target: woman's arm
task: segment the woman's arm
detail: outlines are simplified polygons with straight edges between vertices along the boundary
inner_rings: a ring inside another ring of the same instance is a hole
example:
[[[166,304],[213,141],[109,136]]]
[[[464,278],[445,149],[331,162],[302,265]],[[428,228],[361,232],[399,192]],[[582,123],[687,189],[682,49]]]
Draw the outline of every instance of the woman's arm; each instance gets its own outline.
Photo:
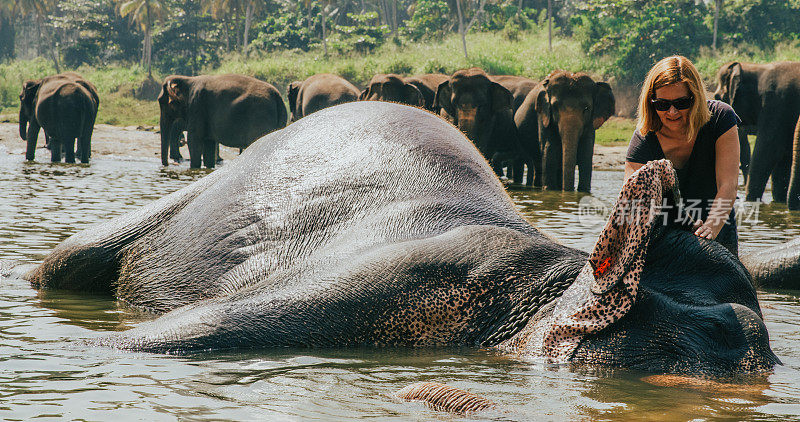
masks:
[[[717,194],[712,204],[708,217],[705,222],[697,221],[695,235],[714,240],[727,221],[735,200],[738,186],[739,162],[739,143],[737,126],[734,126],[718,138],[715,145],[716,153],[716,162],[715,166],[716,174]]]
[[[643,166],[645,164],[627,161],[626,160],[624,170],[625,172],[624,181],[628,181],[627,180],[633,173],[634,172]]]

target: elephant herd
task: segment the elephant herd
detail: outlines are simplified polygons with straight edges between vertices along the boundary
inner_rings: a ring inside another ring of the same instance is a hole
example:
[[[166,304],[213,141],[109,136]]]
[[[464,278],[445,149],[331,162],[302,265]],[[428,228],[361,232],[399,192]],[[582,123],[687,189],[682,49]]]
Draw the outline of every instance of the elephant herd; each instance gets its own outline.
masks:
[[[216,167],[219,144],[243,149],[259,138],[319,110],[339,104],[356,101],[388,101],[420,107],[443,117],[459,128],[475,144],[499,175],[506,174],[517,183],[523,183],[524,170],[527,165],[527,184],[558,190],[574,190],[574,172],[576,165],[579,171],[578,190],[589,192],[591,184],[591,166],[595,130],[614,113],[614,97],[608,84],[594,81],[585,74],[556,70],[541,82],[513,75],[489,75],[479,68],[458,70],[453,75],[427,74],[404,77],[396,74],[379,74],[374,76],[363,91],[337,74],[319,74],[289,84],[287,89],[289,114],[278,90],[271,84],[243,75],[205,75],[192,77],[172,75],[165,78],[159,97],[162,165],[169,165],[169,160],[182,161],[179,142],[182,132],[186,132],[191,168]],[[21,96],[20,135],[28,141],[27,159],[32,161],[40,126],[58,148],[51,148],[53,161],[60,161],[62,148],[66,151],[66,162],[74,162],[73,142],[77,137],[80,160],[88,163],[92,128],[100,100],[93,85],[74,72],[25,82]]]
[[[269,83],[241,75],[168,76],[159,95],[162,165],[168,165],[168,160],[183,161],[179,151],[180,134],[186,130],[191,168],[215,167],[219,144],[243,149],[259,138],[321,109],[343,103],[362,100],[390,101],[420,107],[439,115],[453,123],[477,146],[499,176],[506,175],[515,182],[557,190],[574,190],[576,166],[578,170],[577,190],[590,191],[595,131],[615,112],[615,100],[610,85],[585,75],[556,69],[541,81],[510,75],[489,75],[477,67],[458,71],[451,75],[431,74],[408,76],[376,74],[362,91],[340,76],[321,73],[288,85],[288,114],[279,91]],[[774,202],[787,202],[789,209],[800,209],[800,61],[760,64],[734,62],[723,65],[717,72],[715,98],[730,103],[742,120],[740,134],[747,201],[761,200],[768,178],[772,178]],[[39,130],[43,128],[53,161],[60,161],[63,149],[67,162],[75,162],[74,142],[77,138],[77,157],[84,163],[89,161],[91,135],[100,100],[95,86],[77,74],[70,72],[25,82],[20,97],[19,135],[27,141],[26,159],[33,160]],[[751,157],[747,134],[757,134]]]

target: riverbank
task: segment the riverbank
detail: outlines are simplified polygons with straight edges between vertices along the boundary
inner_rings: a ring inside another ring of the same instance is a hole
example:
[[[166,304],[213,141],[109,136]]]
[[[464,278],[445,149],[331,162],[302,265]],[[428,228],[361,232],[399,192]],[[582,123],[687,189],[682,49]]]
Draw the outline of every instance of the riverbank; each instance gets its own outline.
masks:
[[[160,160],[160,136],[152,126],[134,126],[120,127],[103,124],[97,124],[95,128],[92,139],[92,157],[105,156],[134,157]],[[610,146],[597,144],[593,160],[593,168],[598,169],[622,169],[627,146],[616,144]],[[19,137],[18,124],[10,123],[0,123],[0,153],[17,155],[24,156],[26,145]],[[238,155],[238,149],[225,147],[221,147],[220,152],[223,159],[232,159]],[[49,157],[49,152],[44,147],[44,136],[40,133],[39,145],[35,154],[40,157]],[[185,159],[189,156],[187,146],[183,146],[180,151]]]

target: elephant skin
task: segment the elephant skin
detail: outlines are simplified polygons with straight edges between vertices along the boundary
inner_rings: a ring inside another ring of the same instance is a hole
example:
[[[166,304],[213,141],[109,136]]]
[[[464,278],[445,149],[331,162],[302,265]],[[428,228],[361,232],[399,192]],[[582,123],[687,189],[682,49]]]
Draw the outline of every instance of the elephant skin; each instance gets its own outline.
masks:
[[[562,70],[557,70],[552,72],[529,93],[515,114],[515,123],[522,142],[528,148],[541,147],[543,184],[545,189],[573,191],[575,184],[575,171],[576,163],[579,171],[578,191],[589,192],[591,187],[592,166],[595,132],[615,111],[615,100],[610,86],[604,82],[596,82],[585,73],[574,73]]]
[[[81,163],[88,163],[91,155],[91,138],[99,104],[99,98],[95,86],[76,73],[69,72],[29,81],[24,82],[20,98],[19,128],[20,136],[27,141],[26,160],[33,161],[40,128],[43,129],[51,151],[51,161],[60,162],[62,149],[65,153],[65,162],[75,163],[75,140],[78,140],[78,155]]]
[[[435,96],[439,85],[443,82],[449,79],[449,76],[442,74],[434,73],[432,74],[425,74],[409,76],[404,78],[405,82],[414,85],[422,93],[424,100],[424,108],[435,113],[439,114],[440,110],[435,105]]]
[[[790,173],[789,185],[787,195],[787,205],[789,210],[800,210],[800,116],[796,125],[793,141],[792,152],[792,163]]]
[[[413,84],[407,82],[401,76],[393,74],[377,74],[371,79],[366,89],[361,92],[358,100],[377,101],[386,101],[420,107],[424,107],[425,103],[424,97],[418,88]]]
[[[232,163],[190,185],[140,209],[75,234],[59,245],[27,278],[37,287],[113,293],[121,301],[165,315],[131,330],[99,339],[97,345],[155,352],[184,352],[233,348],[480,345],[494,346],[518,333],[539,309],[553,301],[570,285],[587,262],[587,253],[554,242],[524,220],[479,152],[456,128],[426,111],[393,103],[357,102],[326,109],[259,140]],[[779,362],[771,351],[755,293],[744,268],[723,246],[675,229],[665,229],[651,237],[637,302],[623,320],[583,339],[572,362],[622,366],[651,371],[721,373],[759,372]]]
[[[512,75],[491,75],[490,79],[508,89],[512,96],[512,107],[514,114],[519,109],[529,92],[533,90],[537,85],[537,81],[524,77]],[[523,172],[525,163],[519,159],[514,159],[509,176],[510,179],[514,179],[516,183],[522,183]],[[527,184],[532,186],[535,169],[528,167],[528,179]],[[533,145],[524,145],[525,139],[520,139],[524,146],[525,150],[540,149],[537,143]],[[537,179],[536,186],[541,186],[540,179]]]
[[[758,287],[765,288],[791,289],[796,290],[800,289],[800,238],[796,238],[786,243],[761,250],[742,258],[742,262],[752,276],[754,284]]]
[[[453,122],[475,144],[492,166],[497,174],[501,174],[504,161],[520,159],[535,171],[529,173],[538,174],[540,160],[538,148],[528,149],[520,142],[514,122],[513,109],[513,98],[509,90],[491,79],[481,68],[471,68],[457,71],[446,81],[441,83],[437,90],[435,104],[443,110],[443,114]]]
[[[717,87],[714,97],[730,104],[742,120],[742,126],[756,126],[756,141],[750,159],[750,163],[746,183],[746,201],[757,201],[761,199],[768,179],[772,177],[772,190],[773,200],[777,202],[786,202],[792,159],[792,142],[795,126],[800,114],[800,62],[779,62],[767,64],[757,64],[734,62],[723,65],[716,74]]]
[[[193,77],[172,75],[165,78],[158,100],[160,106],[161,152],[162,165],[168,166],[168,156],[175,158],[180,131],[186,129],[191,168],[200,168],[202,163],[208,168],[214,168],[217,161],[219,144],[244,149],[257,139],[275,130],[285,127],[287,119],[287,112],[279,91],[270,84],[248,76],[231,74],[218,75],[205,75]]]
[[[361,93],[353,84],[338,75],[328,74],[316,74],[302,81],[294,81],[287,87],[287,93],[291,115],[291,121],[296,121],[305,116],[328,107],[349,102],[357,101]]]

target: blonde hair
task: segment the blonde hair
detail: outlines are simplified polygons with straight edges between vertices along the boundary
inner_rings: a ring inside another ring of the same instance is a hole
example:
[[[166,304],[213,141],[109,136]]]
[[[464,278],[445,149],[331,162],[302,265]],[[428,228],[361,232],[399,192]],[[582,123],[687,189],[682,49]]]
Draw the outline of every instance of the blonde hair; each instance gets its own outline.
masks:
[[[651,68],[646,77],[640,94],[637,115],[637,128],[640,134],[645,135],[651,131],[657,131],[662,128],[662,123],[650,101],[655,98],[655,91],[662,87],[676,83],[684,82],[694,100],[689,112],[687,132],[687,141],[693,140],[701,127],[709,121],[711,116],[707,104],[705,86],[697,70],[691,61],[683,56],[676,55],[664,58],[658,62]]]

